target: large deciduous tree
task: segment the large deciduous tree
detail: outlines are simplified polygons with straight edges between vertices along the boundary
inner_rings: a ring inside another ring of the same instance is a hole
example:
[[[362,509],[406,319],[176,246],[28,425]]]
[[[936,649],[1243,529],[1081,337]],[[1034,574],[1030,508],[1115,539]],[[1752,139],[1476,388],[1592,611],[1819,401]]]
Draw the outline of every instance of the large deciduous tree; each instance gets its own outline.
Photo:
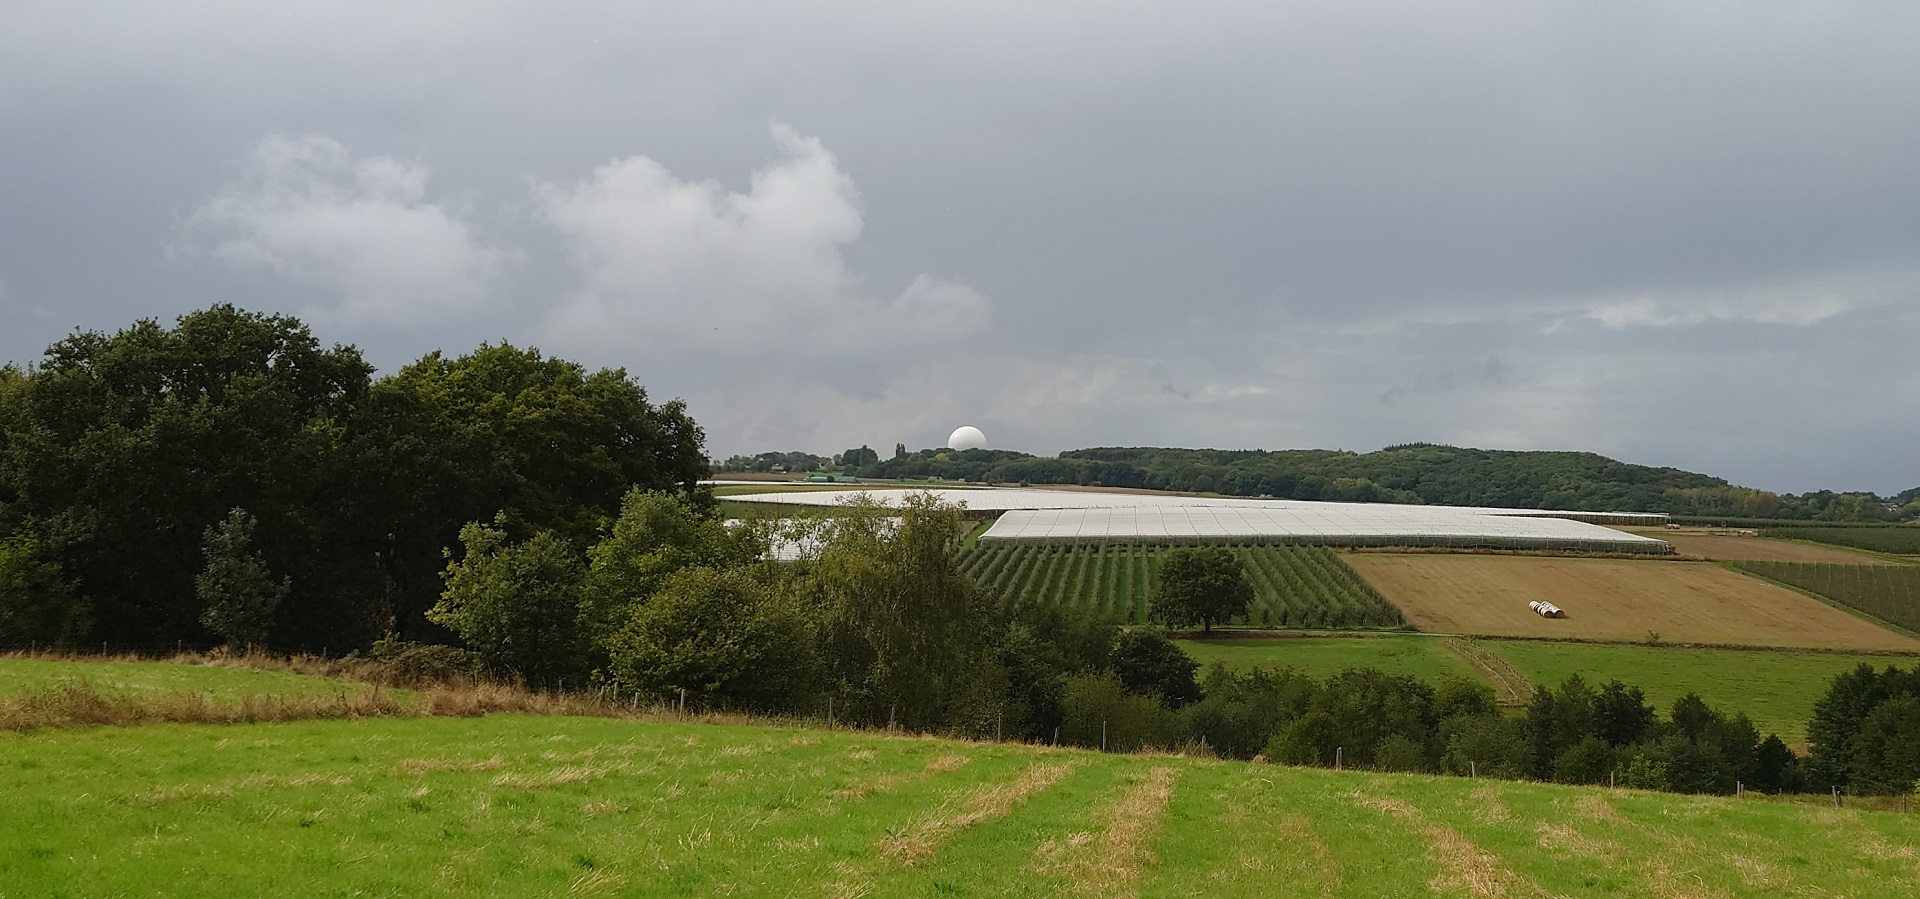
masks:
[[[1213,626],[1244,615],[1255,594],[1237,557],[1226,547],[1190,547],[1171,550],[1161,565],[1159,583],[1152,601],[1152,615],[1156,619],[1176,628],[1201,624],[1209,633]]]
[[[261,519],[253,544],[272,569],[292,577],[297,589],[279,609],[277,629],[294,645],[353,642],[372,633],[365,599],[377,595],[371,564],[333,549],[351,525],[332,514],[347,484],[337,454],[347,420],[368,389],[371,369],[351,347],[323,348],[300,322],[289,317],[248,313],[224,304],[182,317],[172,329],[147,319],[117,333],[78,332],[50,347],[39,365],[7,377],[0,402],[0,530],[29,538],[58,561],[58,580],[72,589],[43,592],[40,603],[69,605],[65,610],[42,609],[34,619],[70,623],[90,609],[90,639],[135,647],[206,641],[195,580],[202,567],[201,532],[240,505]]]

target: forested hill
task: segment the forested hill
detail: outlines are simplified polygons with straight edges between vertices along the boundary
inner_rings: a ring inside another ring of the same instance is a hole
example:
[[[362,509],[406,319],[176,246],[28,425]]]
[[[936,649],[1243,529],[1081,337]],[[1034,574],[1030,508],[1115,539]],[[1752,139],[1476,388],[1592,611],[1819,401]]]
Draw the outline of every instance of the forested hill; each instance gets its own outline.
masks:
[[[1595,453],[1487,450],[1427,444],[1406,444],[1366,453],[1330,450],[1229,450],[1103,447],[1067,451],[1054,458],[994,450],[896,452],[894,457],[857,466],[859,476],[882,478],[936,478],[1007,483],[1096,485],[1303,499],[1592,510],[1660,511],[1683,515],[1838,520],[1879,520],[1914,516],[1920,509],[1913,490],[1896,498],[1909,506],[1894,512],[1884,505],[1896,499],[1861,493],[1820,492],[1794,496],[1740,487],[1707,474],[1624,463]],[[730,459],[728,469],[744,470],[767,456]],[[850,458],[874,458],[864,447]]]

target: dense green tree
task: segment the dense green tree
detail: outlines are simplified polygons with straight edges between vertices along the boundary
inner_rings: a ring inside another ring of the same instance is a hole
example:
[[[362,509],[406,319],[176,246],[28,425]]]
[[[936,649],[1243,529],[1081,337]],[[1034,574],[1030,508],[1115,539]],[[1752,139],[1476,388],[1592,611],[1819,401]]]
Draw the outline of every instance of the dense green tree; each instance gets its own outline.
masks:
[[[72,646],[86,639],[92,625],[90,609],[63,577],[56,554],[44,547],[39,536],[30,530],[0,538],[0,646]]]
[[[1445,748],[1441,766],[1447,773],[1462,776],[1517,778],[1529,776],[1531,762],[1528,743],[1520,721],[1496,714],[1489,715],[1464,716],[1447,719],[1441,726],[1440,736]]]
[[[517,674],[537,685],[557,685],[572,676],[580,683],[586,646],[579,625],[582,603],[582,565],[573,545],[546,530],[520,542],[510,541],[502,522],[490,527],[474,522],[460,531],[465,554],[449,562],[445,574],[446,586],[439,603],[427,613],[430,619],[452,630],[493,670]]]
[[[1162,635],[1143,632],[1129,632],[1120,635],[1114,645],[1111,661],[1115,675],[1130,692],[1158,697],[1171,708],[1179,708],[1199,699],[1202,693],[1195,677],[1199,665],[1185,651]]]
[[[696,503],[686,495],[643,490],[636,487],[623,497],[620,513],[605,536],[588,551],[589,565],[586,578],[582,625],[588,639],[598,645],[623,623],[632,608],[647,601],[668,577],[688,568],[731,569],[756,564],[768,550],[770,535],[763,522],[741,522],[730,528],[712,507]]]
[[[1495,692],[1486,683],[1459,676],[1444,677],[1435,690],[1434,711],[1436,719],[1443,720],[1459,717],[1475,717],[1499,714]]]
[[[1209,633],[1213,626],[1244,615],[1253,598],[1254,591],[1238,558],[1226,547],[1181,547],[1168,552],[1161,565],[1158,584],[1151,601],[1151,613],[1155,619],[1176,628],[1200,623]]]
[[[1521,720],[1528,751],[1528,776],[1542,780],[1551,780],[1553,762],[1563,748],[1555,741],[1555,694],[1543,686],[1537,686]]]
[[[91,620],[89,639],[148,646],[207,640],[194,582],[203,565],[200,534],[239,505],[261,516],[254,546],[273,570],[293,579],[295,590],[278,610],[277,640],[293,647],[367,639],[377,626],[370,603],[380,594],[370,556],[338,551],[354,523],[336,514],[338,498],[350,489],[337,458],[346,422],[368,389],[370,368],[351,347],[324,349],[298,320],[217,306],[181,317],[171,329],[148,319],[112,335],[79,331],[49,348],[38,366],[6,376],[0,403],[0,528],[30,535],[41,551],[57,553],[61,578],[73,590],[46,594],[46,602],[69,602],[76,608],[38,613],[45,621]]]
[[[698,705],[792,712],[806,707],[815,690],[817,668],[813,640],[814,629],[803,608],[784,595],[772,578],[756,578],[746,569],[689,567],[670,574],[646,600],[632,606],[621,626],[609,639],[611,682],[621,689],[634,690],[659,699],[676,699],[680,691]]]
[[[1064,715],[1060,733],[1062,743],[1119,752],[1131,752],[1146,748],[1175,748],[1185,737],[1180,718],[1155,698],[1130,692],[1112,675],[1082,675],[1067,679],[1065,687]]]
[[[433,637],[424,625],[424,611],[437,600],[442,549],[453,544],[465,522],[491,520],[503,512],[508,532],[517,538],[547,529],[583,550],[595,541],[629,490],[672,492],[691,497],[705,496],[696,483],[709,473],[701,431],[678,400],[652,406],[645,391],[620,369],[589,370],[577,363],[500,343],[454,358],[435,352],[376,383],[353,421],[351,451],[366,538],[378,551],[395,626],[404,637]]]
[[[1850,784],[1853,768],[1854,737],[1867,716],[1892,696],[1885,678],[1869,665],[1862,663],[1851,670],[1835,676],[1827,690],[1816,703],[1808,725],[1808,740],[1811,750],[1807,771],[1814,787]]]
[[[1293,668],[1255,668],[1237,672],[1218,662],[1206,674],[1202,700],[1183,709],[1189,732],[1219,754],[1230,758],[1249,758],[1261,752],[1281,731],[1310,708],[1319,690],[1319,685]]]
[[[925,494],[910,497],[898,508],[856,500],[816,523],[817,531],[803,542],[821,547],[817,558],[802,561],[809,571],[806,587],[821,613],[824,657],[837,707],[847,720],[924,729],[942,726],[953,702],[970,689],[997,636],[995,609],[970,579],[960,572],[955,555],[966,526],[959,509]]]
[[[1425,749],[1418,743],[1400,734],[1391,734],[1383,740],[1375,750],[1373,764],[1378,770],[1394,772],[1423,772],[1431,769]]]
[[[1614,768],[1615,760],[1614,750],[1606,741],[1598,737],[1589,735],[1584,737],[1561,753],[1554,761],[1554,780],[1559,783],[1582,784],[1594,784],[1605,783]]]
[[[1595,724],[1594,733],[1612,746],[1625,747],[1640,741],[1656,719],[1655,710],[1646,702],[1644,694],[1640,688],[1613,680],[1605,684],[1593,699]]]
[[[1325,709],[1313,709],[1293,720],[1280,732],[1274,736],[1263,753],[1269,760],[1290,765],[1325,766],[1346,765],[1343,749],[1346,739],[1340,723]]]
[[[277,608],[291,590],[290,579],[274,580],[263,558],[251,546],[257,520],[243,509],[234,508],[222,522],[205,529],[202,543],[207,564],[195,580],[197,594],[202,603],[201,622],[211,631],[222,636],[232,646],[249,647],[266,645]]]
[[[1783,792],[1799,788],[1798,760],[1792,751],[1778,735],[1771,734],[1756,747],[1755,769],[1752,778],[1752,787],[1767,792]]]
[[[1883,702],[1864,718],[1853,738],[1852,765],[1852,784],[1860,792],[1883,794],[1913,793],[1920,782],[1920,698],[1902,694]]]

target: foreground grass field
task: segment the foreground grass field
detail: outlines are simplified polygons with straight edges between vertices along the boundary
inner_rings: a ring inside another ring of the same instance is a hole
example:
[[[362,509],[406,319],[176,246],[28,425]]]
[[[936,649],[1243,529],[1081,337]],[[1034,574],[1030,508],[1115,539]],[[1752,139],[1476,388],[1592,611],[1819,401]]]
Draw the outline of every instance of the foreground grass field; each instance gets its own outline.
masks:
[[[1707,562],[1564,558],[1510,555],[1354,553],[1346,557],[1350,565],[1400,609],[1417,629],[1443,633],[1639,642],[1655,633],[1662,641],[1740,646],[1823,648],[1908,652],[1920,651],[1920,642],[1796,592]],[[1566,609],[1567,618],[1546,620],[1529,610],[1529,600],[1548,600]]]
[[[1383,635],[1354,637],[1282,637],[1274,638],[1228,637],[1177,640],[1177,644],[1203,665],[1201,670],[1217,661],[1235,668],[1292,666],[1321,679],[1349,668],[1376,668],[1392,674],[1410,675],[1433,683],[1451,675],[1479,681],[1480,675],[1458,655],[1447,649],[1442,638],[1416,635]]]
[[[1835,653],[1737,650],[1730,649],[1484,640],[1481,645],[1511,663],[1535,683],[1554,686],[1576,673],[1595,686],[1615,678],[1642,688],[1652,704],[1666,712],[1675,700],[1692,691],[1720,710],[1747,714],[1763,733],[1775,732],[1791,744],[1803,744],[1812,708],[1833,677],[1864,662],[1878,668],[1892,664],[1910,668],[1920,657],[1868,656]]]
[[[536,896],[1207,896],[1226,897],[1910,895],[1916,881],[1920,818],[1883,812],[1460,779],[1368,774],[817,731],[521,716],[98,729],[0,736],[0,895],[9,896]]]

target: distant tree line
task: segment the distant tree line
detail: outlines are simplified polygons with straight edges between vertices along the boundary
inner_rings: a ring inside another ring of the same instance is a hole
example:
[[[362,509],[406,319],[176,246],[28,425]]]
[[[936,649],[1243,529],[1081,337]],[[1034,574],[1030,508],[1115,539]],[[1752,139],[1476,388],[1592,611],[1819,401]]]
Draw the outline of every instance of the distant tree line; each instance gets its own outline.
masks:
[[[1100,448],[1066,451],[1052,458],[999,450],[923,450],[868,464],[858,473],[874,478],[930,478],[1001,483],[1093,485],[1300,499],[1605,511],[1628,510],[1717,517],[1822,521],[1893,521],[1920,517],[1920,487],[1895,496],[1821,491],[1796,496],[1744,488],[1704,474],[1623,463],[1593,453],[1496,451],[1409,443],[1369,453],[1324,450],[1238,451],[1155,448]]]
[[[470,522],[484,521],[517,538],[545,532],[572,547],[592,541],[631,487],[689,492],[709,473],[701,433],[678,400],[656,406],[621,370],[598,370],[501,343],[454,358],[434,353],[379,379],[352,346],[325,347],[296,319],[218,306],[184,316],[172,327],[144,320],[116,333],[78,332],[52,346],[35,364],[0,366],[0,646],[102,644],[135,649],[234,642],[290,650],[353,650],[389,633],[411,641],[447,637],[426,615],[442,597],[445,554]]]

